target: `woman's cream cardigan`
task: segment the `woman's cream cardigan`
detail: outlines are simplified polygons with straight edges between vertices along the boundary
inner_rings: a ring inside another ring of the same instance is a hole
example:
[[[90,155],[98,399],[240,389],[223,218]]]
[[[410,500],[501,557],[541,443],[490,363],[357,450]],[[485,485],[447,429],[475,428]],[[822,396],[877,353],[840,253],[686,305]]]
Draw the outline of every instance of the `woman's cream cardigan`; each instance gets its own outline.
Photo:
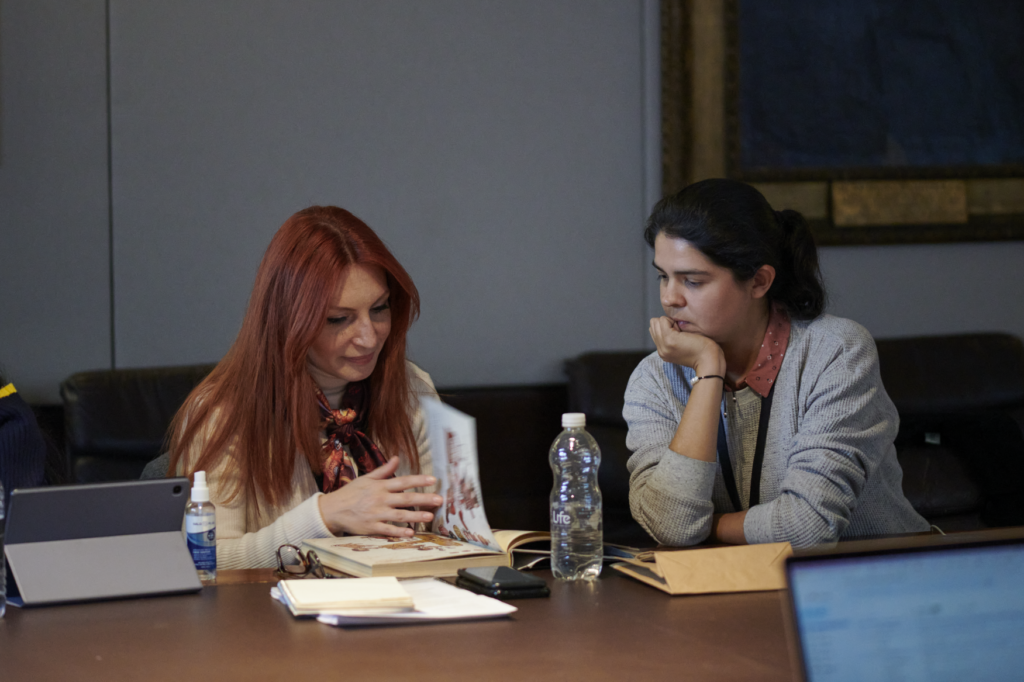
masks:
[[[231,457],[224,457],[219,465],[207,473],[211,499],[216,508],[217,555],[218,569],[235,569],[276,567],[276,549],[283,544],[300,544],[303,539],[332,537],[319,512],[319,491],[313,474],[305,457],[296,452],[292,476],[291,494],[278,505],[272,507],[261,500],[258,514],[253,513],[244,487],[239,487],[239,470],[231,464]],[[414,401],[413,433],[419,453],[420,472],[410,472],[405,461],[400,464],[397,475],[407,475],[413,473],[432,474],[432,458],[423,411],[418,402],[420,397],[438,398],[429,374],[408,362],[408,372]],[[225,501],[225,492],[232,490],[239,491],[230,501]],[[179,463],[179,470],[183,470],[183,463]]]

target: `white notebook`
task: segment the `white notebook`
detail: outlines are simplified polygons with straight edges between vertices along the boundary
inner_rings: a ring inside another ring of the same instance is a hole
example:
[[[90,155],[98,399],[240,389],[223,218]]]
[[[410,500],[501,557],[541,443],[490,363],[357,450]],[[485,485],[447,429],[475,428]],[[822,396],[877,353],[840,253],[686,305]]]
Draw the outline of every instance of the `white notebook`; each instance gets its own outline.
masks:
[[[413,599],[414,609],[388,613],[344,614],[324,612],[318,615],[318,620],[323,623],[336,626],[352,626],[426,623],[497,618],[507,616],[516,611],[516,607],[490,597],[473,593],[454,586],[446,582],[430,578],[403,580],[399,583]],[[271,588],[271,596],[287,605],[288,602],[279,586]],[[348,583],[372,579],[329,580],[324,582]],[[299,583],[307,581],[285,581],[289,583]]]
[[[347,614],[352,615],[383,614],[411,610],[414,604],[412,598],[395,577],[372,577],[349,579],[313,579],[283,580],[278,583],[278,588],[293,615]]]

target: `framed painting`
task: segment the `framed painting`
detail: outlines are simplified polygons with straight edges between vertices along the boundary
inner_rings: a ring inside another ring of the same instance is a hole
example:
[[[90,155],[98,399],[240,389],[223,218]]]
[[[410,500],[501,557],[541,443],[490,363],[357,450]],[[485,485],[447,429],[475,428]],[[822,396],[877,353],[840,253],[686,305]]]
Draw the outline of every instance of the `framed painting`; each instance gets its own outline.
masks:
[[[662,0],[663,178],[666,193],[703,177],[731,177],[756,184],[776,208],[795,208],[808,216],[820,244],[852,244],[1024,239],[1024,40],[1024,4],[1011,0],[771,0]]]

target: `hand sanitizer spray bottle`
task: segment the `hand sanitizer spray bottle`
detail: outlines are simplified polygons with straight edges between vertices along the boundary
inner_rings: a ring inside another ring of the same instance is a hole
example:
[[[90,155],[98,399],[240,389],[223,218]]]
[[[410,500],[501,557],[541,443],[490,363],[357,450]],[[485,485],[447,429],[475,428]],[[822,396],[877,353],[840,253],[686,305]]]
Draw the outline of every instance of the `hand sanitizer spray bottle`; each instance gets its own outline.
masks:
[[[205,584],[214,584],[216,580],[217,559],[216,550],[216,526],[215,507],[210,501],[205,471],[196,471],[194,477],[194,483],[192,488],[190,501],[186,509],[185,524],[188,548],[191,554],[200,579]]]

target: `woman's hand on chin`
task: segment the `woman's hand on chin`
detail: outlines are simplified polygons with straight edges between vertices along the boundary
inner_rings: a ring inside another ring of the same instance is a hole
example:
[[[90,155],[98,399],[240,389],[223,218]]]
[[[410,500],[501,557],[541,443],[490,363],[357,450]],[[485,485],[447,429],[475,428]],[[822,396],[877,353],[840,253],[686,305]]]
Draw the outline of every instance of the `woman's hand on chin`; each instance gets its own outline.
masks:
[[[380,535],[400,537],[411,537],[414,533],[413,529],[394,525],[394,523],[429,523],[433,518],[433,513],[409,509],[417,507],[436,508],[444,501],[439,495],[404,491],[408,489],[433,485],[437,481],[433,476],[415,475],[388,478],[397,470],[398,460],[397,456],[370,473],[360,476],[340,489],[319,497],[319,509],[322,517],[329,530],[337,535],[344,533],[356,535]]]
[[[724,375],[725,363],[723,352],[716,342],[706,336],[697,333],[680,331],[671,319],[665,316],[651,319],[650,334],[655,343],[659,356],[667,362],[692,368],[702,375],[709,374]]]

